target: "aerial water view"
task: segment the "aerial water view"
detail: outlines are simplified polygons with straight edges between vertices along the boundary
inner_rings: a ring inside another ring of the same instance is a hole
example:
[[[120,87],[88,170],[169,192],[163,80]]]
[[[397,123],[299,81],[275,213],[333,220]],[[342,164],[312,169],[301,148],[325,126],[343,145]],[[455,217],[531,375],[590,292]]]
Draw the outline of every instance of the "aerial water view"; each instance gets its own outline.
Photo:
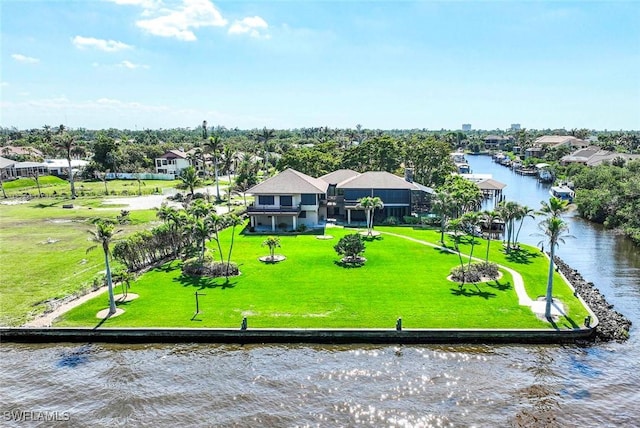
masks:
[[[640,424],[640,135],[640,3],[633,1],[420,1],[5,0],[0,7],[0,426],[301,427],[632,427]]]

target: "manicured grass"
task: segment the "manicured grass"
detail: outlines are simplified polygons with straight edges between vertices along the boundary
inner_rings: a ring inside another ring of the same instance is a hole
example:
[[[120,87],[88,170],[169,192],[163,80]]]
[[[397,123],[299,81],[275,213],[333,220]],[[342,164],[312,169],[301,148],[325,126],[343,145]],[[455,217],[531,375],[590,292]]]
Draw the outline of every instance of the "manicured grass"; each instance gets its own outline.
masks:
[[[550,325],[538,319],[529,308],[519,306],[511,277],[507,272],[499,281],[467,286],[461,293],[456,284],[447,280],[450,269],[458,263],[458,256],[401,238],[387,235],[367,243],[365,266],[358,268],[344,268],[337,263],[339,258],[333,249],[339,237],[354,230],[331,228],[326,231],[335,237],[331,240],[319,240],[312,236],[282,236],[279,252],[288,258],[279,264],[262,264],[257,258],[269,253],[261,246],[264,236],[237,236],[233,259],[238,263],[242,274],[226,283],[224,279],[199,279],[181,275],[179,262],[172,262],[141,276],[132,286],[131,292],[138,294],[139,298],[121,306],[127,310],[123,315],[103,322],[102,327],[239,327],[243,316],[247,316],[250,327],[313,328],[345,327],[362,328],[393,328],[397,318],[402,317],[405,328],[546,328]],[[98,311],[107,307],[106,293],[69,312],[58,322],[57,326],[95,326],[100,321],[94,317]],[[527,264],[506,260],[497,243],[491,253],[497,262],[527,271],[525,281],[536,281],[546,274],[544,259],[530,254]],[[563,319],[557,325],[562,328],[571,328],[573,319],[579,325],[587,312],[576,299],[560,290],[563,301],[574,300],[569,305],[571,319]],[[405,228],[380,228],[380,230],[403,234],[433,242],[439,239],[437,232]],[[200,314],[194,319],[195,291],[206,294],[200,298]],[[228,229],[221,236],[223,247],[227,246],[230,234]],[[481,256],[484,246],[478,246],[476,254]],[[536,283],[532,288],[535,295],[539,287]],[[556,290],[562,289],[558,279]]]
[[[86,254],[86,249],[92,245],[88,240],[87,230],[95,228],[88,220],[95,217],[114,218],[120,213],[119,209],[103,210],[90,209],[87,205],[100,204],[100,200],[88,200],[83,198],[72,201],[60,199],[35,199],[26,204],[10,205],[0,205],[0,325],[20,325],[47,308],[46,300],[63,298],[90,288],[93,278],[104,269],[103,255],[99,249]],[[131,211],[132,224],[120,227],[125,230],[120,236],[146,226],[149,221],[155,218],[155,211]],[[62,204],[71,202],[77,207],[71,210],[62,208]]]
[[[174,188],[181,182],[178,180],[142,180],[139,189],[137,180],[107,180],[107,188],[110,196],[137,195],[139,191],[144,195],[160,192],[165,188]],[[18,196],[28,194],[34,197],[38,197],[38,189],[34,178],[21,178],[16,180],[4,182],[5,191],[9,197]],[[50,197],[58,195],[70,195],[70,185],[66,180],[53,176],[43,176],[39,178],[41,191],[45,196]],[[78,180],[75,184],[76,191],[79,196],[105,196],[105,187],[103,182],[99,180],[84,181]]]

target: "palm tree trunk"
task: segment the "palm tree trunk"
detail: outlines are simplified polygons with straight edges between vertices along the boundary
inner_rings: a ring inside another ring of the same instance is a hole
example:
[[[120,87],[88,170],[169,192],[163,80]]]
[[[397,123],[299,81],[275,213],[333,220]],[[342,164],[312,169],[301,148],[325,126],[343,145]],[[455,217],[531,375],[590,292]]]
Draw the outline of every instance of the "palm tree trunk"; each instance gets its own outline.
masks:
[[[217,157],[214,157],[214,171],[216,186],[216,196],[217,198],[216,202],[220,201],[220,197],[219,178],[219,174],[217,161]]]
[[[108,289],[109,303],[109,310],[108,317],[116,313],[116,308],[114,295],[113,288],[112,278],[109,261],[108,252],[109,251],[105,251],[105,256],[106,276]]]
[[[491,238],[490,234],[487,238],[487,246],[486,257],[485,262],[488,263],[489,253]]]
[[[230,262],[234,242],[235,230],[236,226],[235,223],[232,227],[232,233],[230,245],[228,255],[226,269],[225,276],[227,280],[229,276]]]
[[[67,157],[68,163],[68,175],[71,191],[71,198],[74,199],[76,198],[75,188],[73,178],[73,174],[71,162],[71,157],[69,156]]]
[[[550,258],[547,287],[546,291],[545,316],[547,319],[551,319],[551,309],[552,299],[553,285],[554,263],[554,259],[555,247],[554,243],[551,243]]]

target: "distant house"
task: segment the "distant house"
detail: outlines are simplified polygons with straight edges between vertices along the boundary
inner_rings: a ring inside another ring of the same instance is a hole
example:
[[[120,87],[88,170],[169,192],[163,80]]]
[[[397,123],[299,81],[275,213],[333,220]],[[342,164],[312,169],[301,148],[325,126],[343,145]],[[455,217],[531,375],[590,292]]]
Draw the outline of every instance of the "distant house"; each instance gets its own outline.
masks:
[[[326,195],[329,184],[323,180],[314,178],[290,168],[256,185],[247,191],[255,197],[253,205],[248,207],[248,213],[251,227],[260,230],[268,230],[275,231],[279,228],[286,230],[296,230],[301,224],[310,227],[316,227],[326,220],[326,210],[327,204]]]
[[[640,159],[640,154],[619,153],[600,149],[599,147],[592,146],[585,149],[578,150],[575,152],[565,156],[560,159],[560,163],[563,165],[567,165],[573,163],[579,163],[588,166],[597,166],[605,162],[613,163],[616,159],[621,159],[626,162],[638,159]]]
[[[15,164],[18,163],[12,160],[0,156],[0,176],[3,180],[12,179],[16,178]]]
[[[5,146],[0,149],[0,153],[3,156],[11,157],[13,158],[18,156],[30,158],[43,158],[43,153],[39,150],[32,147],[10,146]]]
[[[48,170],[49,174],[56,175],[68,175],[69,164],[67,159],[45,159],[44,164]],[[84,160],[72,159],[71,164],[72,170],[74,175],[79,172],[89,164],[89,162]]]
[[[175,176],[180,175],[181,171],[191,165],[191,164],[186,153],[179,150],[170,150],[158,158],[155,159],[156,172],[160,174],[171,174]]]
[[[484,144],[486,149],[494,149],[503,150],[507,144],[513,144],[515,139],[511,136],[504,136],[490,135],[484,138]]]
[[[536,139],[533,143],[533,146],[537,147],[541,147],[547,149],[552,149],[561,147],[565,146],[571,148],[581,148],[588,147],[589,143],[575,137],[571,136],[546,135]]]

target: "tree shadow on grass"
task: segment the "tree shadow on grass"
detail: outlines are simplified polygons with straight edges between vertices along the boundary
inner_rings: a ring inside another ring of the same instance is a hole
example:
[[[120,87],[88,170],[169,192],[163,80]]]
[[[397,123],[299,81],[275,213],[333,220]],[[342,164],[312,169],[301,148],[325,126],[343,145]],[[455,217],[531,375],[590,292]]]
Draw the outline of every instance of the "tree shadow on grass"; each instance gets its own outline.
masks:
[[[566,315],[562,315],[556,323],[556,321],[552,319],[548,320],[554,329],[559,330],[563,327],[574,329],[579,329],[580,327],[572,318]],[[560,326],[557,324],[561,324]]]
[[[234,288],[238,281],[232,282],[223,277],[214,278],[208,277],[189,276],[181,275],[173,279],[174,282],[178,282],[184,287],[193,287],[198,288],[198,290],[218,288],[223,289]]]
[[[41,208],[39,209],[46,208],[50,208],[56,206],[60,204],[60,201],[53,201],[55,202],[47,203],[40,202],[31,206],[33,207],[31,208]]]
[[[520,248],[521,249],[511,249],[505,256],[506,260],[510,262],[521,264],[530,264],[533,262],[530,260],[541,256],[541,253]]]
[[[373,236],[366,235],[362,235],[362,236],[363,241],[370,242],[377,241],[381,241],[385,238],[381,235],[371,235]]]
[[[512,289],[511,283],[508,281],[502,284],[499,280],[495,280],[494,283],[487,283],[488,286],[495,289],[499,291],[506,291]]]
[[[177,269],[179,269],[180,266],[178,261],[174,259],[174,261],[169,262],[155,268],[152,270],[167,273],[171,272]]]
[[[441,246],[439,247],[432,247],[433,250],[445,255],[457,255],[457,252],[452,248],[450,248],[445,246]]]
[[[458,287],[457,289],[451,288],[451,294],[458,296],[471,297],[480,297],[486,300],[497,297],[495,293],[484,291],[479,288],[477,284],[474,285],[476,289],[468,289],[464,287]]]

